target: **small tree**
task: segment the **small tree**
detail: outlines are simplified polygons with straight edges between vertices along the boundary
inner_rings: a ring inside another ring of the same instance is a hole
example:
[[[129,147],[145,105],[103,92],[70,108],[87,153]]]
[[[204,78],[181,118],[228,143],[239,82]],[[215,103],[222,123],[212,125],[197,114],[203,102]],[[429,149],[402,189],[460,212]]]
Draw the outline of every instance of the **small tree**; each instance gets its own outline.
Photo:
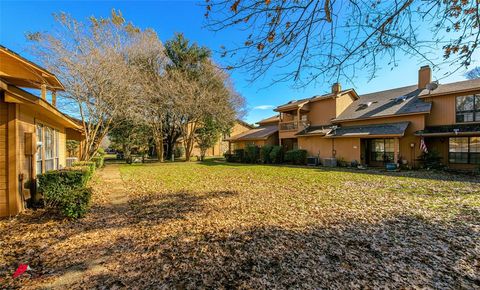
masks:
[[[215,120],[208,116],[200,128],[197,129],[195,138],[199,148],[200,148],[200,155],[201,161],[203,161],[207,150],[215,145],[221,134],[223,129]]]
[[[66,140],[66,149],[69,157],[73,157],[77,155],[77,151],[79,147],[80,143],[79,141],[73,140]]]
[[[115,120],[116,126],[110,130],[109,136],[113,145],[118,148],[121,148],[124,154],[126,162],[130,164],[132,159],[131,155],[133,150],[135,149],[142,154],[142,160],[145,153],[149,147],[149,141],[151,137],[151,129],[146,124],[141,121],[130,118],[124,118]]]

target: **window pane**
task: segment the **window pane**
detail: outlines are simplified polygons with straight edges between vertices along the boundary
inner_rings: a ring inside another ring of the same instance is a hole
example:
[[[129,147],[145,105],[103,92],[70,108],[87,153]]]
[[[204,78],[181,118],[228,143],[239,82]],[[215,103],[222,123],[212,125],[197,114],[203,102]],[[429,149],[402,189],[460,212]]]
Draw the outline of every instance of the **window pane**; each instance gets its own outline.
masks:
[[[48,128],[45,128],[45,135],[45,158],[48,159],[49,159],[53,157],[53,138],[52,129]]]
[[[480,111],[480,95],[476,95],[475,98],[475,109],[476,111]]]
[[[468,153],[449,153],[449,162],[452,163],[464,163],[464,164],[468,163]]]
[[[474,100],[473,96],[461,96],[456,98],[456,108],[457,112],[462,111],[470,111],[474,109]]]
[[[474,121],[474,113],[472,112],[468,112],[458,113],[457,111],[456,118],[456,122],[470,122]]]
[[[464,152],[468,153],[468,137],[456,137],[454,138],[449,138],[449,152],[453,153]]]
[[[46,160],[45,163],[45,171],[54,170],[54,159],[48,159],[50,160]]]
[[[470,140],[470,152],[476,153],[480,153],[480,137],[471,137]]]
[[[41,161],[37,161],[36,164],[36,174],[41,174],[42,172],[42,161],[40,160]]]
[[[42,132],[43,130],[42,126],[38,124],[37,123],[36,130],[36,136],[37,142],[43,142],[42,136],[43,136]],[[43,143],[42,146],[37,146],[36,159],[38,160],[42,160],[42,149]],[[41,173],[41,169],[40,171],[36,171],[39,173]]]

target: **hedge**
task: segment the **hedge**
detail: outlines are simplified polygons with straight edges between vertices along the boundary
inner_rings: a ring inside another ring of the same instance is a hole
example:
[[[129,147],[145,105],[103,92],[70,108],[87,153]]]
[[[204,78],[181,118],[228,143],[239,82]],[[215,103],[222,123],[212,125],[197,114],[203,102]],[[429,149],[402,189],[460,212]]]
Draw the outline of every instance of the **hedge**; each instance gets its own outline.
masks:
[[[235,162],[245,162],[245,150],[243,149],[235,149],[234,152],[234,158]]]
[[[260,158],[260,148],[254,145],[249,145],[245,147],[245,162],[248,163],[258,163],[258,162]]]
[[[285,154],[285,161],[294,164],[298,165],[302,165],[306,164],[307,155],[307,151],[302,149],[295,149],[293,150],[287,151]]]
[[[264,164],[268,164],[272,163],[272,159],[270,158],[270,154],[273,148],[274,147],[270,145],[266,145],[262,147],[261,146],[260,153],[260,158]]]
[[[91,167],[81,166],[51,171],[41,174],[37,176],[39,186],[38,189],[43,195],[46,207],[57,209],[66,216],[72,218],[77,218],[83,216],[86,212],[91,197],[91,193],[90,189],[86,188],[87,183],[91,177],[92,172]]]
[[[272,162],[273,163],[279,164],[283,162],[283,148],[280,146],[273,146],[271,151],[270,152],[270,159]]]
[[[98,168],[102,168],[104,165],[104,155],[98,155],[94,157],[92,157],[90,161],[95,163],[95,167]]]
[[[90,174],[92,176],[95,171],[96,167],[96,163],[93,161],[77,161],[72,164],[73,167],[78,167],[78,166],[82,167],[85,166],[89,168]]]

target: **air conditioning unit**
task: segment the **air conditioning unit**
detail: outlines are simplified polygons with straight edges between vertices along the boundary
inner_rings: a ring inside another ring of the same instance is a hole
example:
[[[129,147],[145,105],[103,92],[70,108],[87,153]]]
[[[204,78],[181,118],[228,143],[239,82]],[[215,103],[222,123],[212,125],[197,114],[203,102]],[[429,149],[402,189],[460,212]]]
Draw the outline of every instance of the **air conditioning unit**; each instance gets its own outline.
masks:
[[[318,166],[319,164],[319,158],[317,157],[307,157],[307,165],[310,166]]]
[[[328,167],[336,167],[337,165],[337,159],[335,158],[326,158],[322,159],[322,165]]]

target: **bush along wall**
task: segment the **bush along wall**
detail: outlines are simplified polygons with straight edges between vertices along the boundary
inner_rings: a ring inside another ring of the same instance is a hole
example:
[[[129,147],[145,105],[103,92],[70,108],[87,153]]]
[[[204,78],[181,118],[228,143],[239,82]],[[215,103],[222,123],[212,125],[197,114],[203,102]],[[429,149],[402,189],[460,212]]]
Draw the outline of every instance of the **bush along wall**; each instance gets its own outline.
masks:
[[[307,151],[302,149],[296,149],[288,151],[285,154],[285,161],[296,165],[305,165],[306,163],[307,155]]]
[[[260,159],[260,149],[258,146],[252,145],[248,145],[245,149],[245,162],[248,163],[253,163],[251,164],[257,163]]]
[[[260,153],[260,158],[262,162],[262,163],[267,164],[271,164],[272,162],[271,157],[270,159],[270,154],[273,148],[274,147],[270,145],[266,145],[262,147],[261,146]]]
[[[38,191],[43,194],[45,205],[48,208],[57,210],[68,218],[78,218],[84,215],[87,211],[91,197],[91,189],[87,188],[86,186],[92,175],[91,166],[76,166],[74,167],[51,171],[41,174],[37,176],[38,184]]]
[[[270,152],[270,159],[272,163],[278,164],[283,163],[284,154],[283,149],[281,146],[273,146]]]
[[[94,157],[92,157],[90,161],[95,163],[95,167],[98,168],[102,168],[104,165],[104,155],[98,155]]]
[[[77,161],[72,164],[73,167],[88,167],[90,175],[91,176],[92,176],[96,169],[96,163],[93,161]]]

